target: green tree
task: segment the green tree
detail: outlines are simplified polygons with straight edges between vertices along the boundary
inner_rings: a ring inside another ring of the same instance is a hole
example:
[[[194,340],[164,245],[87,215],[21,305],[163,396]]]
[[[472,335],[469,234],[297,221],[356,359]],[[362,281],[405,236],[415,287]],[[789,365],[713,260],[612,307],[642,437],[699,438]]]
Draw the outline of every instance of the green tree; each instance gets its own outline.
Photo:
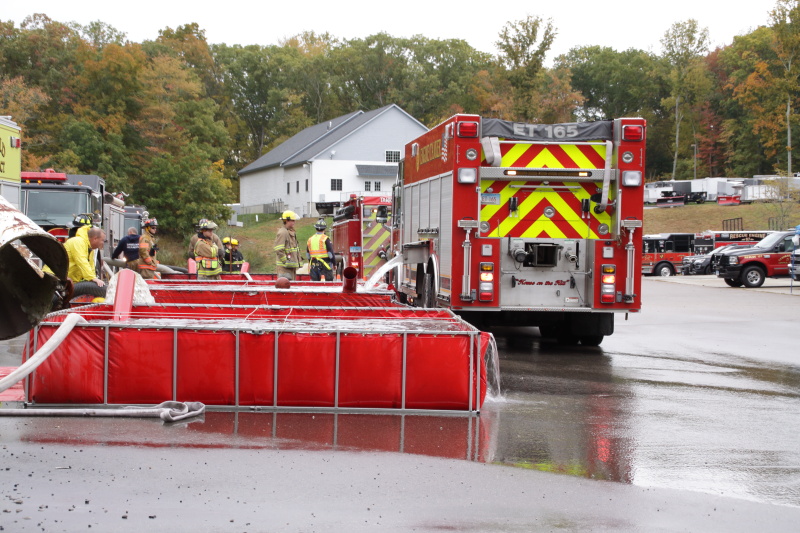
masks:
[[[546,54],[550,49],[557,33],[551,20],[544,21],[539,17],[529,16],[523,20],[508,22],[499,35],[499,40],[495,43],[500,52],[499,57],[501,63],[508,71],[508,78],[513,91],[514,101],[514,111],[519,120],[530,121],[534,118],[530,106],[532,101],[535,82],[542,68]]]
[[[670,79],[671,83],[671,97],[664,100],[664,104],[674,108],[675,139],[672,178],[676,179],[678,159],[680,148],[680,127],[683,120],[683,111],[680,106],[685,102],[694,103],[698,98],[703,85],[699,78],[703,76],[703,70],[701,58],[707,52],[708,44],[708,32],[706,28],[700,29],[696,20],[690,19],[684,22],[674,23],[661,39],[664,55],[671,67]]]
[[[221,46],[216,49],[216,55],[223,68],[223,78],[236,118],[245,125],[247,133],[247,160],[252,161],[261,156],[266,146],[289,131],[296,132],[295,125],[304,113],[299,103],[300,97],[294,93],[289,68],[292,63],[296,64],[297,50],[285,47],[271,46],[267,47],[253,46],[242,47],[237,45],[231,47]]]
[[[792,175],[792,105],[798,91],[798,81],[800,74],[800,6],[797,0],[778,0],[775,7],[770,14],[774,36],[773,48],[782,68],[780,77],[776,80],[786,102],[785,127],[786,131],[787,169],[788,175]]]

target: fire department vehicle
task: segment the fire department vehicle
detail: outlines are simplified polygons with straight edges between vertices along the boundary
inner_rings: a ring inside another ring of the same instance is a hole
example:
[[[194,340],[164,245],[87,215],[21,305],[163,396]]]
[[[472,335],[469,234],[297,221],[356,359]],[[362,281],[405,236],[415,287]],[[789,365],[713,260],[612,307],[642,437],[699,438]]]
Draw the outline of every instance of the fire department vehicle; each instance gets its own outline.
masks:
[[[736,248],[729,249],[713,255],[711,261],[712,269],[718,277],[723,278],[726,284],[732,287],[741,287],[756,288],[762,286],[767,277],[778,278],[791,276],[790,267],[795,246],[793,242],[795,231],[773,232],[752,247]]]
[[[672,276],[681,270],[684,258],[691,256],[694,252],[695,233],[665,233],[644,236],[642,250],[642,273],[646,275]]]
[[[641,233],[644,195],[645,119],[631,118],[584,123],[537,125],[457,114],[406,145],[398,182],[393,191],[394,236],[393,251],[403,259],[394,285],[404,300],[422,307],[448,307],[476,325],[493,324],[539,326],[543,336],[558,338],[558,342],[597,345],[614,330],[614,314],[641,310]]]
[[[695,248],[695,253],[700,254],[708,253],[719,246],[734,245],[748,245],[753,246],[770,234],[775,232],[769,230],[763,231],[722,231],[710,230],[696,235],[694,244]]]
[[[336,271],[340,276],[344,268],[351,266],[357,269],[359,278],[368,279],[386,261],[386,253],[389,248],[391,240],[390,216],[391,196],[359,196],[352,193],[349,198],[333,216],[334,222],[331,235],[336,261]]]
[[[0,116],[0,195],[16,208],[20,209],[20,197],[21,145],[20,127],[7,116]]]
[[[21,172],[22,184],[21,211],[44,229],[59,238],[62,242],[68,238],[75,215],[91,213],[95,219],[95,223],[106,231],[107,239],[103,251],[107,258],[118,242],[125,234],[125,216],[124,201],[120,196],[105,192],[105,180],[95,175],[74,175],[56,172],[52,169],[48,169],[43,172]]]

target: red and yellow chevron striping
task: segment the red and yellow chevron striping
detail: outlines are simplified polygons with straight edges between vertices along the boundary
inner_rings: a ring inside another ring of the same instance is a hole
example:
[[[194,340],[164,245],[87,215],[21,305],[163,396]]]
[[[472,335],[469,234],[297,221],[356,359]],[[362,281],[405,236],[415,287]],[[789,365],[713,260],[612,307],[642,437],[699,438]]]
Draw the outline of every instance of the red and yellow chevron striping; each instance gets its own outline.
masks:
[[[588,199],[601,190],[602,182],[559,182],[536,180],[525,181],[482,180],[480,220],[489,222],[491,230],[487,237],[560,238],[600,239],[597,228],[600,224],[612,225],[612,216],[608,213],[582,212],[581,200]],[[591,169],[599,169],[604,167],[605,146],[601,144],[545,144],[501,143],[501,166],[516,168]],[[510,208],[510,198],[517,198],[518,209],[512,212]],[[546,209],[551,216],[545,215]]]

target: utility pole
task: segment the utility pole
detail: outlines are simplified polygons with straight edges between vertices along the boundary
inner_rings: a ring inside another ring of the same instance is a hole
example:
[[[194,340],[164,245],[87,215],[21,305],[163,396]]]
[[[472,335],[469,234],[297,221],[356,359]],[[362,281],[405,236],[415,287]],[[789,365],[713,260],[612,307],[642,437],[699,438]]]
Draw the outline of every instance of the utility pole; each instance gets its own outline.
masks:
[[[693,158],[694,174],[694,180],[698,179],[697,178],[697,145],[696,143],[691,145],[691,146],[694,150]]]

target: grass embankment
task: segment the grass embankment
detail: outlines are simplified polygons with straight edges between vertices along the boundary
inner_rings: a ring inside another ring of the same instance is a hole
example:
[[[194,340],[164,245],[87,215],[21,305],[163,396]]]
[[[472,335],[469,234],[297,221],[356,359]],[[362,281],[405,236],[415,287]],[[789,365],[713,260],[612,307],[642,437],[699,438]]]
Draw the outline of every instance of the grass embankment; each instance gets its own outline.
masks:
[[[769,219],[776,216],[774,205],[764,203],[733,206],[720,206],[716,204],[709,203],[700,205],[692,204],[680,207],[644,209],[644,234],[667,233],[697,233],[707,230],[723,230],[723,220],[737,218],[742,218],[742,230],[769,230]],[[260,273],[273,273],[276,269],[273,248],[276,233],[282,224],[277,215],[262,215],[256,220],[256,215],[245,215],[238,218],[245,223],[243,228],[221,226],[217,232],[221,238],[228,236],[238,239],[245,259],[251,263],[251,272]],[[159,258],[164,264],[185,266],[188,242],[191,234],[181,238],[168,236],[161,238]],[[315,232],[313,227],[317,218],[302,218],[297,221],[296,228],[301,251],[304,257],[306,240]],[[800,223],[800,213],[795,212],[790,220],[789,227]],[[329,229],[333,226],[330,216],[327,220]]]
[[[734,206],[722,206],[710,203],[700,205],[692,204],[680,207],[644,209],[644,234],[667,233],[697,233],[707,230],[723,230],[723,220],[742,218],[742,230],[770,230],[769,218],[777,217],[777,205],[768,203],[757,203]],[[800,211],[796,209],[789,215],[789,223],[784,230],[800,223]]]

